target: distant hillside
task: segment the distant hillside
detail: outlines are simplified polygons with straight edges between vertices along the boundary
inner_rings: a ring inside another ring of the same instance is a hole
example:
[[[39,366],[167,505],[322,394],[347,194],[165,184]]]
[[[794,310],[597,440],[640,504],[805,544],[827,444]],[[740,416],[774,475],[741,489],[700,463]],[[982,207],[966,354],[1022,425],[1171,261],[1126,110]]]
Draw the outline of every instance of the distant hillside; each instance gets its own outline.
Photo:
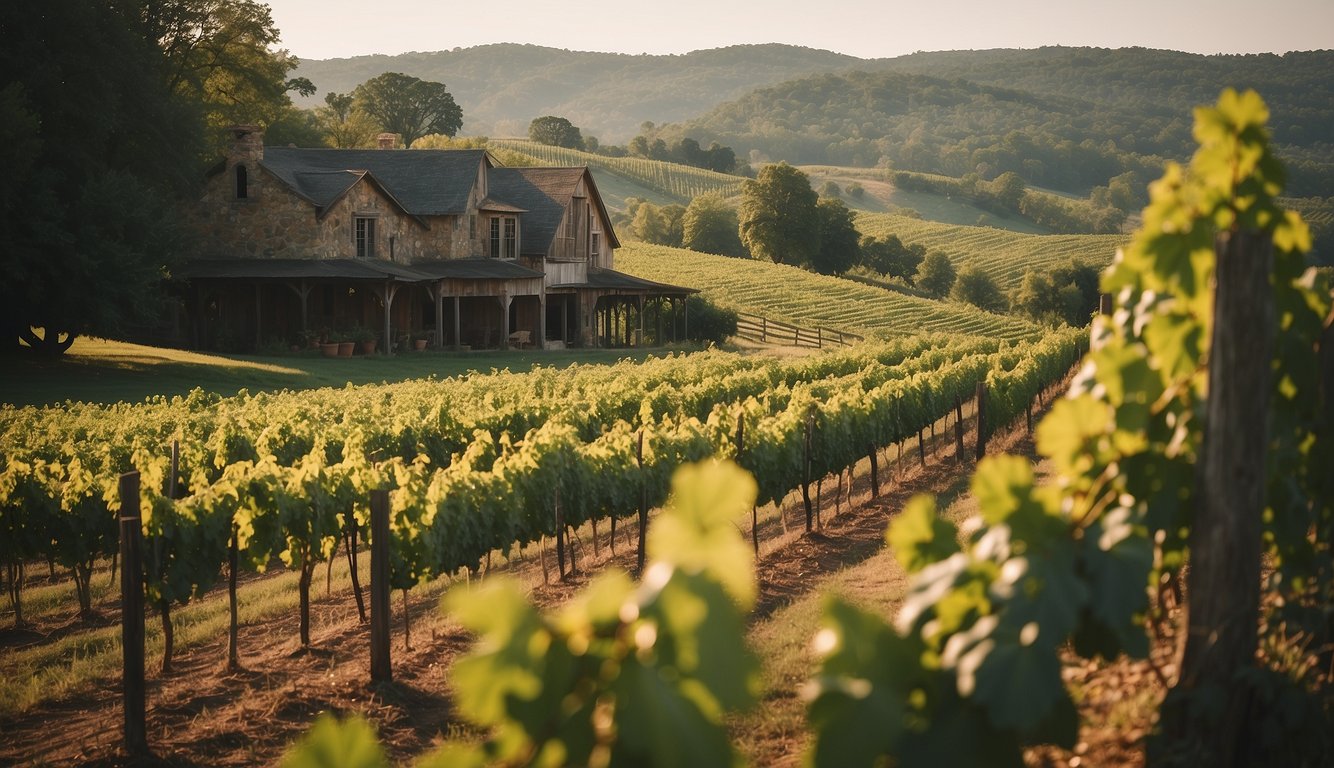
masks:
[[[888,167],[958,177],[974,172],[986,180],[1011,170],[1032,184],[1083,194],[1121,174],[1131,173],[1133,187],[1140,189],[1159,174],[1163,159],[1185,159],[1194,146],[1190,131],[1192,105],[1213,101],[1225,83],[1256,83],[1271,106],[1279,151],[1291,165],[1291,192],[1301,195],[1334,195],[1334,52],[1293,58],[1287,72],[1293,83],[1280,86],[1267,78],[1219,75],[1218,81],[1191,80],[1189,88],[1166,79],[1159,90],[1146,83],[1136,97],[1114,86],[1104,90],[1084,80],[1082,88],[1054,80],[1036,91],[914,73],[887,71],[820,74],[767,87],[719,106],[700,117],[662,130],[662,136],[687,135],[732,146],[740,155],[754,149],[769,159],[800,163]],[[991,72],[992,82],[1010,82]],[[877,64],[883,70],[900,60]]]
[[[988,227],[962,226],[889,214],[861,213],[855,221],[860,233],[879,237],[894,234],[907,244],[921,244],[928,252],[941,251],[957,268],[967,263],[975,263],[994,278],[1003,291],[1009,292],[1019,286],[1025,272],[1031,269],[1048,270],[1068,263],[1075,258],[1102,269],[1112,262],[1116,249],[1126,244],[1130,236],[1116,235],[1032,235]]]
[[[563,116],[605,142],[623,143],[635,135],[643,121],[665,122],[680,121],[707,111],[722,100],[737,98],[759,87],[819,72],[845,69],[863,60],[832,52],[779,44],[738,46],[674,55],[633,55],[571,51],[530,45],[498,44],[448,51],[304,61],[293,75],[309,77],[319,90],[316,96],[301,101],[300,106],[317,106],[328,91],[347,92],[360,83],[389,70],[445,83],[464,112],[464,133],[475,135],[526,135],[530,119],[547,114]]]

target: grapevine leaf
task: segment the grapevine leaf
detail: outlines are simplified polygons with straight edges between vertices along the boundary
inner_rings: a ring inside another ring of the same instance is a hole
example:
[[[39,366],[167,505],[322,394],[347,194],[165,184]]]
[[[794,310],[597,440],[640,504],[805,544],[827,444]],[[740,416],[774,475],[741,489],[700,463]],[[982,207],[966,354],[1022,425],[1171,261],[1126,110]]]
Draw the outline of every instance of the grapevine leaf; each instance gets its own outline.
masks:
[[[687,572],[706,572],[722,583],[735,601],[746,610],[755,603],[756,588],[752,548],[738,535],[734,521],[751,510],[755,503],[757,490],[754,478],[733,463],[713,461],[683,467],[673,476],[671,497],[667,511],[655,521],[648,534],[648,554],[655,561],[680,567]]]
[[[459,707],[464,714],[479,724],[489,725],[504,722],[507,717],[507,704],[513,699],[532,701],[545,690],[543,680],[547,657],[553,639],[537,611],[525,600],[517,585],[503,578],[486,581],[480,589],[456,588],[445,597],[446,609],[466,627],[481,638],[472,653],[456,662],[453,672]]]
[[[721,713],[716,711],[718,705],[727,710],[739,710],[751,705],[759,689],[759,661],[745,644],[735,639],[745,635],[744,620],[721,585],[707,578],[677,572],[663,588],[652,607],[644,612],[645,617],[657,618],[657,647],[660,651],[660,660],[669,662],[681,675],[697,680],[713,699],[714,719],[720,721]]]
[[[878,617],[837,598],[826,600],[821,629],[815,640],[815,652],[824,654],[819,674],[812,683],[808,720],[816,735],[811,756],[815,766],[871,766],[879,756],[892,754],[896,751],[905,718],[905,702],[910,694],[909,685],[902,675],[916,667],[920,650],[911,638],[902,638]]]
[[[387,768],[390,764],[379,743],[374,728],[360,717],[353,717],[341,722],[331,714],[327,713],[318,718],[310,730],[284,757],[281,764],[282,768]]]
[[[1089,605],[1093,615],[1114,634],[1121,650],[1140,659],[1148,653],[1148,642],[1142,626],[1142,618],[1148,607],[1147,587],[1153,562],[1153,548],[1148,538],[1136,532],[1133,523],[1134,510],[1122,507],[1108,511],[1086,531],[1083,543],[1083,560],[1091,588],[1098,598]]]
[[[886,532],[886,542],[893,550],[899,562],[908,573],[916,573],[926,566],[945,559],[959,551],[957,530],[952,523],[939,517],[936,513],[934,497],[927,495],[917,495],[909,501],[902,511],[891,523]]]
[[[663,768],[694,768],[698,766],[724,766],[733,764],[734,758],[727,733],[702,712],[697,702],[687,695],[688,687],[669,681],[663,671],[630,658],[626,660],[612,688],[616,700],[618,733],[612,753],[612,764],[659,766]]]

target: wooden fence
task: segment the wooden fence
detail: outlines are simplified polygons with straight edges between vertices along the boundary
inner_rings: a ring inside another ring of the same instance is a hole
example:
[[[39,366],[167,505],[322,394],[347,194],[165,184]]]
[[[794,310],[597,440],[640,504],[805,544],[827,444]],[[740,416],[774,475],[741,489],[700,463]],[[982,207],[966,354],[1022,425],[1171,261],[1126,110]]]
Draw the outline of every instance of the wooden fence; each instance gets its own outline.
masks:
[[[806,328],[747,313],[738,313],[737,332],[738,337],[762,343],[783,344],[820,348],[827,346],[849,346],[863,340],[862,336],[842,331],[820,327]]]

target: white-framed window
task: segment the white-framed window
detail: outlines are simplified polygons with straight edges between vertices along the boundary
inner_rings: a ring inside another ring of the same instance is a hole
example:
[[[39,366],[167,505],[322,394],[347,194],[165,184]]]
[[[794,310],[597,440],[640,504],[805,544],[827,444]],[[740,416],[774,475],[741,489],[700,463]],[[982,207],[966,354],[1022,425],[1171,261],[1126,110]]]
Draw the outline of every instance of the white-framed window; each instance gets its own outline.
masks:
[[[518,221],[516,217],[510,216],[498,216],[490,218],[490,226],[489,251],[491,258],[506,259],[515,259],[518,255]]]
[[[376,250],[376,218],[368,216],[354,216],[353,221],[353,239],[355,247],[356,258],[375,258]]]

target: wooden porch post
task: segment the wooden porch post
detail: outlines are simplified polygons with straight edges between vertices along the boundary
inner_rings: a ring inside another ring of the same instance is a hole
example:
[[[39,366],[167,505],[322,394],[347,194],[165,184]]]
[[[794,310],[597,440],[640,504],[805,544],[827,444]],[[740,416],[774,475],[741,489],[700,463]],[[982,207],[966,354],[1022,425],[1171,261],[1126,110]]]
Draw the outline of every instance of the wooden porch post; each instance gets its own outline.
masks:
[[[688,311],[688,296],[682,298],[683,316],[683,335],[686,341],[689,341],[688,320],[689,322]]]
[[[538,323],[538,338],[536,346],[537,349],[546,349],[546,316],[547,302],[544,288],[538,295],[539,304]]]
[[[642,294],[637,297],[637,306],[636,310],[638,337],[636,340],[636,345],[641,347],[644,343],[644,320],[645,296]]]
[[[507,292],[502,291],[499,301],[502,309],[501,326],[501,349],[508,348],[509,342],[509,336],[511,332],[509,322],[509,311],[512,299]]]
[[[460,312],[460,296],[453,296],[454,347],[455,351],[460,350],[462,346],[461,335]]]
[[[393,355],[393,341],[391,318],[391,306],[398,287],[391,282],[386,281],[381,289],[381,296],[384,307],[384,325],[385,355]]]
[[[437,281],[433,288],[433,298],[435,306],[435,332],[434,345],[436,349],[440,349],[444,347],[443,325],[443,280]]]

